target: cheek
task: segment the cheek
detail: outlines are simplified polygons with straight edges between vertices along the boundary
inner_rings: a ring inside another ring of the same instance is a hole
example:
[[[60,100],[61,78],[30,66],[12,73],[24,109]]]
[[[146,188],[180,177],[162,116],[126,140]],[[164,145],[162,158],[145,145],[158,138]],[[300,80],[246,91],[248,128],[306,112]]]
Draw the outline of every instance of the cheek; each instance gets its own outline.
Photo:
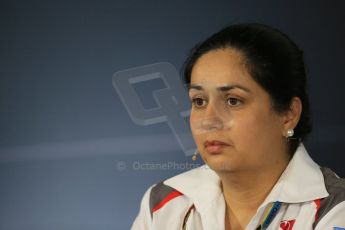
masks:
[[[191,112],[189,123],[190,121],[190,126],[193,138],[198,146],[198,142],[199,144],[201,138],[200,127],[197,116],[192,113]]]
[[[193,135],[193,137],[196,132],[196,124],[195,119],[196,121],[195,115],[194,117],[193,112],[192,114],[191,112],[189,121],[190,127]]]
[[[235,144],[239,149],[253,149],[254,151],[257,149],[264,149],[268,147],[271,143],[275,141],[278,136],[278,124],[274,117],[270,114],[263,112],[256,113],[253,112],[244,114],[235,118],[232,132]]]

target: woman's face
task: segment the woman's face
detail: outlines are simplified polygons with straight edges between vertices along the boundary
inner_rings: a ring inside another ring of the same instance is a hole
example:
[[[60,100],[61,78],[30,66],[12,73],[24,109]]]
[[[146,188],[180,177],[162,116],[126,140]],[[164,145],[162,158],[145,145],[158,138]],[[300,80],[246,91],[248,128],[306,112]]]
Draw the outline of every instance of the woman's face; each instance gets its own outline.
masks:
[[[191,82],[189,90],[189,96],[192,101],[192,107],[190,121],[193,136],[203,160],[213,169],[217,171],[225,171],[258,170],[286,160],[287,156],[286,141],[284,136],[283,115],[279,115],[273,111],[269,94],[253,80],[246,69],[242,55],[240,52],[230,48],[211,51],[200,57],[194,66],[191,75]]]

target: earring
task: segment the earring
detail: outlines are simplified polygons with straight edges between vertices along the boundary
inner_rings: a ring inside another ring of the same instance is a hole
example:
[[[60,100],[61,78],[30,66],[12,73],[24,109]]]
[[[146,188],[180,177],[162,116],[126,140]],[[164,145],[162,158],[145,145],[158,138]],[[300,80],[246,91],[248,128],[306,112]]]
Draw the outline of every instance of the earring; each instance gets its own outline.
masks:
[[[197,154],[199,154],[198,150],[196,150],[193,155],[192,158],[193,161],[196,161],[197,159]]]
[[[293,129],[289,129],[287,132],[287,138],[292,137],[294,134],[294,130]]]

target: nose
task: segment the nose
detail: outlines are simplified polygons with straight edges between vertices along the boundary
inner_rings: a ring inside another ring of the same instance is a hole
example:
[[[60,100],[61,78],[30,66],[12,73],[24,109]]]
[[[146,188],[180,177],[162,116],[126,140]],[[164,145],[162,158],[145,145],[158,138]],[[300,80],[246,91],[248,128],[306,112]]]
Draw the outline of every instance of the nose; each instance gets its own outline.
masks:
[[[223,122],[220,116],[220,112],[216,105],[212,105],[214,104],[209,104],[206,109],[204,115],[201,119],[201,128],[207,131],[212,130],[219,130],[223,129]]]

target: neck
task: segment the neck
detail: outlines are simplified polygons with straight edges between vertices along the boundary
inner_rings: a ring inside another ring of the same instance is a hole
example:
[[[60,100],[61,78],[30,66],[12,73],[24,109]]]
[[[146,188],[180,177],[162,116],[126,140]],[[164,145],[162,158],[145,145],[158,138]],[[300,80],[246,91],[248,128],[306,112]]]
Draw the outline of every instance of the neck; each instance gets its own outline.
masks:
[[[238,172],[222,172],[218,173],[221,179],[222,183],[222,187],[225,200],[228,207],[231,207],[232,210],[254,211],[254,214],[257,209],[262,203],[268,195],[286,167],[288,163],[287,159],[280,162],[269,167],[262,168],[259,170],[248,171]]]
[[[269,167],[265,167],[259,170],[240,172],[219,172],[218,174],[221,179],[223,192],[226,203],[225,224],[225,229],[245,229],[251,219],[255,214],[258,208],[263,202],[268,195],[286,167],[288,163],[288,159],[278,164],[274,164]]]

